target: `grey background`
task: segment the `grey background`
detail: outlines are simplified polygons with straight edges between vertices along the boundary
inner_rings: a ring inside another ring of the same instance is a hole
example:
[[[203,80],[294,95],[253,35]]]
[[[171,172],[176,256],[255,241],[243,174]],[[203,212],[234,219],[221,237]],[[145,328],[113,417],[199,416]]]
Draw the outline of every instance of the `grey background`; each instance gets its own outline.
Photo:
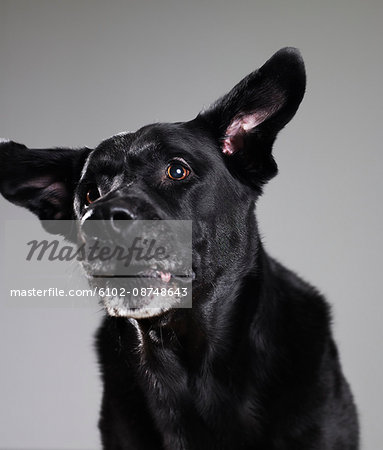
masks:
[[[382,163],[382,1],[329,1],[188,1],[25,1],[0,1],[0,135],[33,146],[92,146],[114,133],[134,129],[149,122],[187,120],[267,59],[273,52],[286,45],[299,46],[306,61],[308,76],[307,95],[296,117],[281,134],[275,146],[275,154],[280,170],[279,176],[271,181],[257,209],[266,248],[275,256],[321,289],[333,305],[335,334],[340,347],[344,370],[353,388],[361,416],[363,449],[378,449],[382,443],[381,413],[383,366],[381,341],[383,336],[381,292],[382,215],[381,211]],[[11,309],[0,304],[0,448],[91,449],[100,446],[96,427],[101,390],[91,338],[102,316],[101,308]],[[0,218],[27,218],[29,213],[0,200]]]

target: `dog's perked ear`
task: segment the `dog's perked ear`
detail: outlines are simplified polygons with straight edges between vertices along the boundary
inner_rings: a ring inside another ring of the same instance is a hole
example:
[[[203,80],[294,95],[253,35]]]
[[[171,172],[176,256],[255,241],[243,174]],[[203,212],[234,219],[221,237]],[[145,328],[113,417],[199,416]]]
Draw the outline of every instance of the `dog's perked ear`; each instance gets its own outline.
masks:
[[[220,148],[228,162],[228,166],[243,182],[256,188],[260,186],[277,173],[277,167],[271,153],[273,143],[278,133],[292,118],[296,112],[305,92],[306,78],[304,64],[299,51],[294,48],[286,47],[274,54],[263,66],[246,77],[227,94],[221,98],[208,109],[199,114],[198,119],[203,119],[219,142]]]
[[[87,156],[91,150],[87,148],[75,149],[62,148],[42,149],[30,149],[23,145],[10,141],[0,140],[0,193],[8,200],[15,204],[25,207],[34,213],[42,220],[73,219],[73,200],[75,188],[79,180]]]

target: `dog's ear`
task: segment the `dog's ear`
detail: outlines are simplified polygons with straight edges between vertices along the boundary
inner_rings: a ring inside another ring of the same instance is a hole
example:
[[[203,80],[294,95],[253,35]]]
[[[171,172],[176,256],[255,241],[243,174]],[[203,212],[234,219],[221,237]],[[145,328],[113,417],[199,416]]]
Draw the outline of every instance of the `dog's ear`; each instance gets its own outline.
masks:
[[[228,160],[228,167],[240,177],[242,181],[254,187],[259,187],[277,173],[277,167],[271,153],[273,143],[278,133],[293,117],[304,95],[306,81],[304,64],[298,49],[288,47],[280,50],[271,57],[263,66],[246,77],[227,94],[221,98],[208,109],[202,112],[197,118],[206,122],[219,143],[222,152]]]
[[[41,220],[64,219],[73,219],[73,200],[75,188],[81,175],[81,171],[87,156],[91,150],[87,148],[75,149],[62,148],[42,149],[30,149],[23,145],[10,141],[0,140],[0,192],[5,198],[13,203],[27,208],[38,216]]]

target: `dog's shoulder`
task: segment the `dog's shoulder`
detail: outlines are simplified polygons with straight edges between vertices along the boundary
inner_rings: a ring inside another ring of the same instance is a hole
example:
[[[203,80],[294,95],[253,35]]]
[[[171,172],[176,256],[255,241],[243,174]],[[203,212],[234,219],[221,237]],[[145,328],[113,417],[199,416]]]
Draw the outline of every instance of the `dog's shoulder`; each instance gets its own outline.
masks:
[[[322,366],[327,364],[330,360],[337,359],[337,355],[329,355],[332,344],[331,315],[331,309],[326,299],[318,290],[295,273],[284,266],[273,258],[268,257],[268,267],[267,274],[264,280],[264,286],[261,302],[264,313],[258,313],[253,325],[254,336],[263,334],[262,339],[266,342],[270,342],[268,351],[275,356],[275,362],[284,360],[282,371],[290,367],[291,373],[301,373],[302,381],[307,382],[310,378],[309,372],[314,376],[318,375]],[[263,314],[264,319],[261,323],[259,317]]]
[[[331,323],[331,309],[329,304],[324,295],[315,287],[295,272],[289,269],[273,258],[269,256],[269,269],[270,277],[273,288],[273,294],[276,300],[283,310],[287,309],[292,311],[294,318],[301,319],[303,314],[305,320],[319,319],[327,323]]]

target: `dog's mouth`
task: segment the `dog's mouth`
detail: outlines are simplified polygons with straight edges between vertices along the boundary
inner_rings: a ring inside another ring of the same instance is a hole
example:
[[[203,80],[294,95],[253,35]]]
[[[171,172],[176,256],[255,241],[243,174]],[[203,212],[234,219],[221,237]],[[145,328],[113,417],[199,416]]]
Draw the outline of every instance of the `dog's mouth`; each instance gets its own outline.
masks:
[[[152,280],[159,280],[164,283],[167,284],[173,281],[181,282],[186,283],[191,282],[195,279],[195,275],[194,271],[184,271],[184,273],[173,273],[164,269],[162,270],[155,268],[150,268],[148,269],[143,269],[139,270],[134,274],[122,275],[124,274],[95,274],[89,275],[93,278],[98,279],[108,278],[109,279],[132,279],[136,278]]]
[[[116,273],[104,266],[102,272],[88,273],[89,281],[92,287],[96,288],[103,305],[110,316],[127,317],[138,319],[157,316],[172,309],[181,308],[190,308],[192,296],[192,283],[195,278],[194,270],[174,269],[155,267],[136,267],[127,274]]]
[[[132,222],[126,229],[121,224],[121,230],[119,234],[114,233],[102,223],[97,227],[95,221],[85,230],[90,237],[84,239],[84,253],[86,257],[81,261],[91,286],[95,288],[108,313],[113,316],[136,317],[145,317],[154,316],[173,308],[191,307],[191,294],[192,282],[195,277],[192,267],[191,238],[191,227],[183,221],[137,221]]]

